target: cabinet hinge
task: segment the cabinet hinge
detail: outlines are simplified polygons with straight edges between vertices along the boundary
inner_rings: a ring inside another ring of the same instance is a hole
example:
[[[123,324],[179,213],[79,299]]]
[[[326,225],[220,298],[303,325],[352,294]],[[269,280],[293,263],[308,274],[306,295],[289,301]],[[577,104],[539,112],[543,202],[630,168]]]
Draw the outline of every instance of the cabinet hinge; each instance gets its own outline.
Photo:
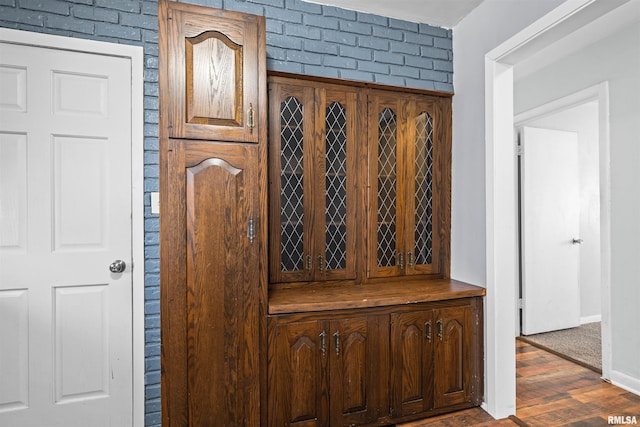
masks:
[[[521,145],[517,145],[516,148],[516,155],[518,156],[522,156],[523,152],[522,147]]]
[[[255,230],[254,219],[252,218],[250,218],[248,224],[248,226],[247,235],[251,244],[253,244],[255,236]]]
[[[524,307],[524,303],[522,298],[519,298],[517,301],[517,308],[519,309],[523,309]]]

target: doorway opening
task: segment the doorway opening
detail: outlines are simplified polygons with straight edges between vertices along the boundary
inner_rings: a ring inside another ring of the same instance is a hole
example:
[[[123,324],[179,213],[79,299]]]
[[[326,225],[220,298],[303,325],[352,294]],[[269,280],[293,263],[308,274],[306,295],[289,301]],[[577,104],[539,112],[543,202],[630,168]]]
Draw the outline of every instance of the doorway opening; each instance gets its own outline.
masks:
[[[576,362],[602,374],[602,336],[600,213],[599,109],[598,88],[594,87],[517,115],[514,119],[519,144],[517,170],[518,183],[520,272],[517,293],[519,297],[516,332],[527,341]],[[560,147],[569,144],[575,138],[573,151]],[[516,90],[513,97],[521,96]],[[536,136],[544,140],[535,142]],[[530,169],[523,174],[525,166]]]

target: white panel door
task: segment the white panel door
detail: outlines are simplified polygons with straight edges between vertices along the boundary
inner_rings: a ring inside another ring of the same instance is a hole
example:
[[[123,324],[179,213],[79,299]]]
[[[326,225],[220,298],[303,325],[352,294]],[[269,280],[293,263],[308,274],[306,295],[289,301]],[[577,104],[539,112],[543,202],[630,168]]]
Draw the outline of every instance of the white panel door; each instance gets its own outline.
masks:
[[[131,64],[129,59],[5,43],[0,43],[0,426],[126,426],[132,424],[131,126]],[[127,263],[124,272],[112,273],[108,267],[117,259]]]
[[[579,239],[579,217],[580,213],[578,145],[577,134],[573,132],[524,127],[521,132],[521,140],[523,147],[522,162],[522,228],[523,334],[527,335],[579,326],[580,321],[579,268],[579,244],[573,241]]]

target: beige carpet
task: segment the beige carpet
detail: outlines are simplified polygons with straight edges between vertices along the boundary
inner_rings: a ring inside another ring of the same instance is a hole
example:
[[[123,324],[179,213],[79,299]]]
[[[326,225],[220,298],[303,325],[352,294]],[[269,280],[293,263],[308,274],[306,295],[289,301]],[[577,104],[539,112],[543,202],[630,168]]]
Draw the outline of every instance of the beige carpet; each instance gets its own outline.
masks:
[[[597,372],[601,373],[602,366],[601,357],[601,330],[600,322],[581,325],[576,328],[562,330],[532,335],[520,337],[521,339],[532,344],[545,349],[574,361]]]

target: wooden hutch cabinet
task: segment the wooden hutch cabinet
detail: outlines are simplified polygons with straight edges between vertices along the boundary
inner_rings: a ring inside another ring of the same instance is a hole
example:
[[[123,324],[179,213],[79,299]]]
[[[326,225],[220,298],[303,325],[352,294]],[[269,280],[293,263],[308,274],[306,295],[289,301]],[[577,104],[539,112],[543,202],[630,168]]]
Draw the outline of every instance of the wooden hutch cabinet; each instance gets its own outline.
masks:
[[[261,424],[261,401],[266,379],[266,360],[259,351],[267,345],[265,320],[267,279],[266,262],[267,257],[266,92],[265,18],[162,0],[159,5],[160,157],[161,316],[162,426],[256,426]]]
[[[164,426],[380,426],[394,424],[478,405],[482,399],[482,299],[484,289],[450,279],[451,94],[277,73],[266,74],[265,17],[159,0],[161,314],[162,420]]]

